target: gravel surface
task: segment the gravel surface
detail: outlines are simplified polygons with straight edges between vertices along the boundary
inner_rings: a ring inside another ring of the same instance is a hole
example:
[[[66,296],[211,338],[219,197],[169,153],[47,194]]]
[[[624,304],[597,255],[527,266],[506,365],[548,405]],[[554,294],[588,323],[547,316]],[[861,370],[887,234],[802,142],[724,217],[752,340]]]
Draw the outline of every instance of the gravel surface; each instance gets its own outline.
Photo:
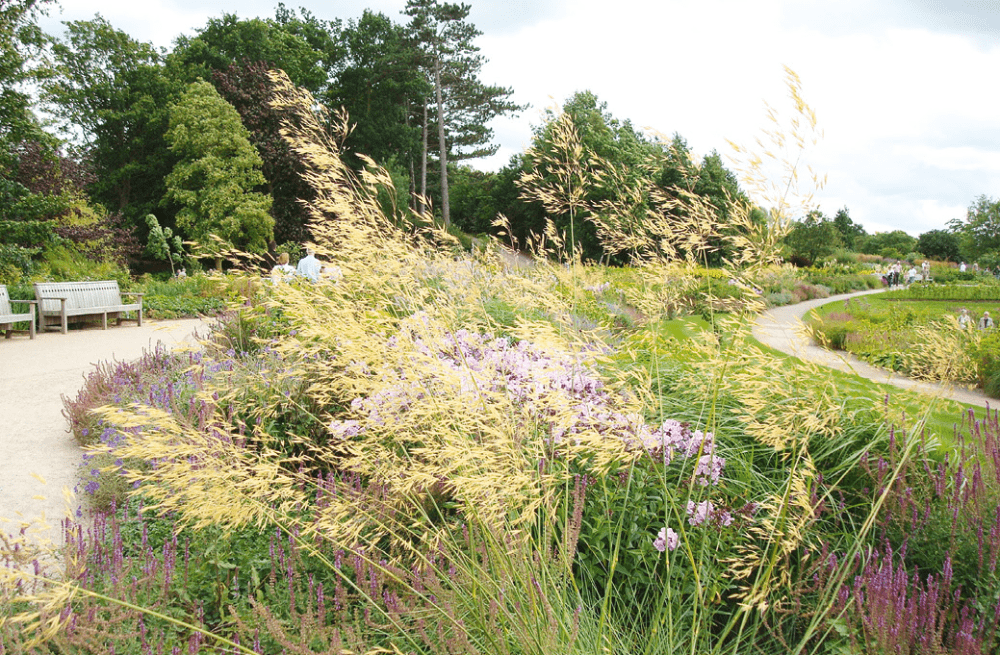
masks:
[[[207,324],[198,318],[168,321],[146,320],[141,328],[129,323],[104,329],[71,330],[67,335],[56,332],[40,333],[31,341],[26,334],[0,340],[0,534],[12,534],[31,522],[29,530],[40,543],[47,540],[61,542],[60,522],[68,511],[75,512],[78,502],[68,505],[64,494],[75,487],[82,452],[71,433],[62,412],[62,395],[75,398],[87,374],[101,361],[128,361],[140,357],[143,351],[161,341],[168,347],[196,344],[195,333],[207,334]]]

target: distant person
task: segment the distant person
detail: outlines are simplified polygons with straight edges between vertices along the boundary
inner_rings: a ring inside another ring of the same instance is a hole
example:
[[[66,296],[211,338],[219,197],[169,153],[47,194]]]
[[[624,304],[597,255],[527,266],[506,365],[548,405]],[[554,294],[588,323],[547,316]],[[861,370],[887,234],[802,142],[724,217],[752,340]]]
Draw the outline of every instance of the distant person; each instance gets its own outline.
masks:
[[[926,282],[929,280],[930,272],[930,265],[928,260],[924,260],[921,265],[922,277],[922,282]]]
[[[966,272],[966,264],[963,260],[960,264],[959,271],[963,273]]]
[[[980,270],[980,268],[978,262],[974,262],[973,267],[973,272],[978,274]]]
[[[289,255],[285,252],[281,252],[278,256],[276,265],[272,268],[271,273],[272,281],[275,285],[284,278],[290,277],[296,275],[296,269],[289,264]]]
[[[321,271],[321,265],[318,259],[315,257],[314,250],[310,248],[306,248],[306,256],[300,260],[297,265],[297,273],[313,282],[318,281]]]
[[[186,272],[186,268],[182,267],[177,270],[176,274],[176,278],[180,279],[181,278],[186,278],[187,276]]]
[[[979,321],[978,326],[980,330],[984,330],[989,329],[994,327],[993,321],[988,311],[985,311],[983,315]]]
[[[971,328],[972,324],[972,320],[967,309],[963,308],[960,312],[958,319],[958,324],[961,329],[967,329]]]
[[[912,285],[915,280],[916,276],[916,268],[913,266],[911,266],[907,274],[907,284]]]

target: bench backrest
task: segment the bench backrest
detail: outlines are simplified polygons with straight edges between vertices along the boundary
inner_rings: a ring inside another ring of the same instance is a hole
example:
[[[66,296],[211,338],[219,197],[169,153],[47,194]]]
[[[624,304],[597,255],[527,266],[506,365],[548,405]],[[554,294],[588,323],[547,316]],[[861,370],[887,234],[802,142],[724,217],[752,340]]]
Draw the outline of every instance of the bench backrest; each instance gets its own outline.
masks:
[[[9,295],[6,285],[0,284],[0,315],[10,315],[14,314],[11,307]]]
[[[40,311],[48,313],[58,313],[60,309],[60,302],[58,298],[66,297],[66,310],[73,310],[97,307],[109,307],[123,304],[117,280],[105,281],[55,282],[34,284],[36,298],[39,302]]]

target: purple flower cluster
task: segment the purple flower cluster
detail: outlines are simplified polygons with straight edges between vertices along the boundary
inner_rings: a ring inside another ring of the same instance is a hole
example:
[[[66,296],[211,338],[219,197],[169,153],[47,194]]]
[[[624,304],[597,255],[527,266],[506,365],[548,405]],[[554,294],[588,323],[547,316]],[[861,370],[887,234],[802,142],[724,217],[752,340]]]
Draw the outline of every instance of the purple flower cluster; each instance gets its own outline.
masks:
[[[691,431],[684,423],[668,418],[655,430],[640,430],[641,445],[657,459],[662,459],[664,464],[668,464],[676,457],[687,459],[697,457],[694,474],[697,482],[703,486],[718,484],[725,464],[725,459],[715,454],[714,433],[697,430]]]
[[[658,551],[663,552],[668,550],[673,551],[679,546],[679,536],[675,531],[667,527],[663,527],[659,532],[656,539],[653,541],[653,545]]]
[[[688,516],[688,523],[692,526],[696,526],[708,523],[726,527],[731,525],[733,521],[733,517],[728,511],[715,508],[714,504],[710,500],[707,500],[696,503],[693,501],[688,501],[686,508],[686,512]]]
[[[381,426],[395,422],[415,404],[436,393],[450,393],[474,397],[477,402],[488,402],[491,396],[504,397],[513,404],[526,408],[533,419],[546,418],[553,406],[572,407],[574,416],[569,425],[557,425],[549,420],[551,438],[554,443],[582,430],[599,428],[602,433],[640,434],[643,423],[640,417],[628,416],[614,410],[615,396],[607,391],[603,382],[585,362],[589,354],[550,353],[526,341],[515,343],[506,338],[460,330],[434,339],[425,339],[418,335],[409,336],[412,348],[434,366],[417,365],[407,370],[397,369],[374,372],[360,363],[351,367],[356,374],[388,380],[389,384],[370,396],[352,399],[351,409],[365,421],[338,420],[331,423],[329,431],[336,436],[346,438],[361,433],[366,425]],[[399,356],[408,345],[401,334],[386,341],[387,350]]]
[[[692,430],[677,420],[666,420],[657,428],[650,427],[641,415],[620,410],[627,400],[623,395],[610,391],[586,360],[592,353],[549,352],[526,341],[513,344],[510,339],[462,330],[426,340],[417,335],[402,333],[387,340],[386,347],[391,352],[404,347],[404,341],[408,336],[414,349],[435,366],[373,372],[361,363],[351,366],[357,374],[389,381],[382,389],[366,397],[354,398],[350,404],[352,411],[363,420],[335,420],[328,426],[332,436],[344,439],[359,435],[369,426],[382,426],[394,424],[415,404],[426,400],[428,395],[443,392],[473,397],[478,402],[488,402],[491,396],[503,397],[516,406],[525,408],[530,421],[547,425],[550,443],[556,445],[582,434],[598,435],[618,439],[630,450],[644,449],[668,465],[675,458],[697,458],[694,468],[695,480],[703,486],[718,483],[726,460],[716,455],[713,434]],[[428,326],[425,317],[416,316],[411,324],[426,330]],[[569,416],[554,417],[554,408],[571,407]]]
[[[584,289],[598,295],[608,290],[611,286],[610,282],[605,282],[600,284],[592,286],[585,286]]]

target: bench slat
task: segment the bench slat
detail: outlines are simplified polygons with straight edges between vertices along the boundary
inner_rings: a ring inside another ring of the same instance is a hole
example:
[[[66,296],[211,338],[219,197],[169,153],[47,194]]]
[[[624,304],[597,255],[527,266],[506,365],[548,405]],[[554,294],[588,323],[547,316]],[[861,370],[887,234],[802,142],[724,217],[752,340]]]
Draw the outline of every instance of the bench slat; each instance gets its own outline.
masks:
[[[103,327],[107,327],[107,315],[133,311],[137,312],[137,324],[142,326],[142,294],[139,294],[138,302],[123,303],[117,281],[94,281],[43,283],[35,283],[35,292],[39,305],[39,309],[43,330],[58,321],[63,332],[68,330],[68,317],[92,316],[101,318]]]

